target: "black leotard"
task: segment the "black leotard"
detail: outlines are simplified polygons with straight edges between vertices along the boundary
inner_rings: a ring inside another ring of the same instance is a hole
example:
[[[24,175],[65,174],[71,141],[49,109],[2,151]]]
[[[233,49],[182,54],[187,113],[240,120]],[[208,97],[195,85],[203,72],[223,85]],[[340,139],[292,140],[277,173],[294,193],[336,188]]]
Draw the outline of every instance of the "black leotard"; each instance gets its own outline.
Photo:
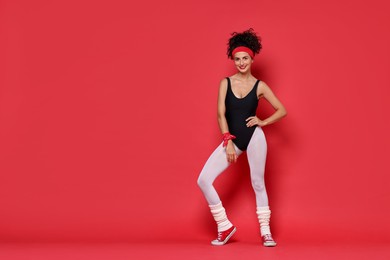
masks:
[[[242,98],[237,98],[234,94],[231,88],[230,78],[226,76],[228,83],[227,92],[225,100],[225,104],[226,110],[225,117],[226,117],[230,133],[236,136],[236,139],[233,139],[233,141],[240,150],[245,151],[254,132],[256,126],[248,127],[246,125],[246,119],[251,116],[255,116],[258,104],[257,91],[257,87],[260,80],[257,80],[254,86],[250,92],[246,96]]]

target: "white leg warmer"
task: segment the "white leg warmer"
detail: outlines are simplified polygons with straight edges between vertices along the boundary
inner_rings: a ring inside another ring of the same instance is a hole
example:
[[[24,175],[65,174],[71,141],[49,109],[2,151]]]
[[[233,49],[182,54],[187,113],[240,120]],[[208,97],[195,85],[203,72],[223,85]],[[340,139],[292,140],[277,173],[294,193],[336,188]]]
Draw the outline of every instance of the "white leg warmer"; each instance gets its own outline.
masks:
[[[225,209],[222,205],[222,202],[217,203],[219,204],[213,205],[209,205],[211,212],[217,224],[218,228],[218,232],[221,232],[226,230],[232,227],[233,226],[231,222],[228,220]]]
[[[257,207],[257,211],[256,211],[260,225],[260,230],[261,236],[265,235],[266,234],[271,234],[270,230],[270,226],[269,226],[271,211],[268,206],[264,206],[266,207]]]

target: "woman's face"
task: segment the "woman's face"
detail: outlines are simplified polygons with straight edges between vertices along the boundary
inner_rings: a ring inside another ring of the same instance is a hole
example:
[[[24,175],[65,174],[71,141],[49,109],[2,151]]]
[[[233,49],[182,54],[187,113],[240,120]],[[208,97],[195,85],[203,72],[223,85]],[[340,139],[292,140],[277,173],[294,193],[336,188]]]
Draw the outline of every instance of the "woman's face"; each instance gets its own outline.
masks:
[[[236,67],[241,73],[245,73],[249,71],[250,71],[251,67],[252,62],[253,64],[253,59],[251,58],[247,52],[236,52],[234,56],[234,60],[233,58]]]

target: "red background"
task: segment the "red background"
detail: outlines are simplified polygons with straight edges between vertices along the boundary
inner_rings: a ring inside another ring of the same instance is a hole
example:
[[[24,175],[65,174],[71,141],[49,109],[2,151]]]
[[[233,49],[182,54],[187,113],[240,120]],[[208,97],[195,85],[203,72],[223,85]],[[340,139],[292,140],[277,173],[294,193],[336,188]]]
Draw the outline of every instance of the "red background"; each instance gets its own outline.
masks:
[[[254,28],[263,39],[263,49],[253,64],[253,74],[268,84],[287,108],[288,116],[278,123],[264,128],[268,143],[266,182],[272,213],[271,228],[279,243],[290,241],[370,240],[390,242],[389,177],[389,127],[390,64],[389,5],[387,1],[302,1],[199,1],[69,1],[0,1],[0,8],[0,229],[0,241],[160,241],[197,239],[208,242],[215,234],[215,227],[204,198],[196,184],[197,177],[208,157],[221,140],[215,113],[220,78],[236,73],[233,64],[226,56],[226,44],[231,32]],[[236,238],[257,241],[259,229],[255,213],[255,201],[245,155],[215,182],[230,218],[240,228]],[[270,105],[262,101],[259,108],[259,117],[264,118],[272,112]]]

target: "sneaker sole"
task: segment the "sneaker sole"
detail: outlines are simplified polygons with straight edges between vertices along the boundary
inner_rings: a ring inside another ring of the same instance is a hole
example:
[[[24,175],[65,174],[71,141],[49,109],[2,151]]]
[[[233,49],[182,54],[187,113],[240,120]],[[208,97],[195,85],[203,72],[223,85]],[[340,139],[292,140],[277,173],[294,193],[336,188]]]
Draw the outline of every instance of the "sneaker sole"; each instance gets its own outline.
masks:
[[[224,241],[220,242],[213,242],[212,240],[211,244],[217,246],[221,246],[227,243],[228,241],[231,237],[236,231],[236,227],[235,227],[230,234],[226,237]]]
[[[262,244],[266,247],[272,247],[276,246],[276,243],[270,242],[266,243],[264,243]]]

